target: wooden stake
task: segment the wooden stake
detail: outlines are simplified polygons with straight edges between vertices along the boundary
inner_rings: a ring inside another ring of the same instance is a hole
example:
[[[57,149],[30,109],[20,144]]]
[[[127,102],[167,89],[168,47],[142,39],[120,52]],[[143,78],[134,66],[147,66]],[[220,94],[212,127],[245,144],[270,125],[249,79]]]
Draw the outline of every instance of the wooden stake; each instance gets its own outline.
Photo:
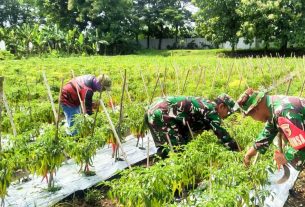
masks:
[[[197,90],[198,90],[201,79],[202,73],[204,69],[205,68],[201,67],[200,73],[197,83],[195,91],[195,96],[197,94]]]
[[[177,91],[179,95],[180,93],[180,86],[179,81],[180,83],[179,79],[178,70],[174,65],[175,75],[175,80],[177,87]]]
[[[147,136],[147,167],[148,169],[150,165],[149,162],[149,143],[150,139],[149,141],[149,136]]]
[[[18,136],[17,135],[17,133],[13,118],[12,113],[10,109],[6,98],[5,93],[3,93],[3,99],[4,105],[8,114],[10,121],[14,137]]]
[[[165,67],[164,72],[163,86],[163,94],[165,97],[167,93],[166,92],[166,81],[167,71],[167,67]]]
[[[86,109],[85,108],[84,103],[81,98],[78,86],[74,86],[76,89],[77,93],[81,108],[82,113],[85,114],[86,113]],[[74,72],[75,71],[71,70],[72,77],[74,80],[75,77]]]
[[[166,137],[171,150],[172,151],[173,151],[173,147],[170,139],[168,133],[166,133]]]
[[[142,79],[143,84],[147,97],[148,101],[149,100],[149,96],[147,87],[145,81],[142,71],[143,70],[140,70],[140,74]]]
[[[259,153],[258,151],[257,154],[255,156],[252,164],[255,165],[258,159]]]
[[[289,91],[292,81],[293,78],[292,78],[290,79],[289,80],[289,81],[286,91],[285,95],[288,95]]]
[[[216,67],[215,74],[214,74],[212,83],[211,88],[211,92],[213,92],[216,79],[218,71],[219,70],[218,65]]]
[[[225,90],[228,92],[229,88],[228,85],[229,87],[229,83],[233,69],[234,65],[234,62],[229,72],[228,78],[226,84]]]
[[[118,135],[120,139],[122,137],[121,132],[121,126],[123,119],[123,102],[125,89],[126,85],[127,77],[126,73],[126,69],[125,68],[123,82],[122,91],[120,105],[120,113],[118,127]],[[119,154],[118,148],[116,148],[115,155],[115,161],[117,161],[118,157],[118,152]]]
[[[110,100],[111,107],[113,112],[115,112],[115,108],[114,107],[112,98],[109,91],[107,89],[106,92],[108,96],[108,97]]]
[[[104,111],[104,113],[105,113],[110,125],[115,137],[118,144],[121,149],[122,153],[127,164],[129,168],[130,170],[131,168],[131,167],[127,159],[127,157],[125,153],[121,143],[120,140],[120,139],[116,131],[112,121],[111,120],[111,119],[104,104],[102,99],[100,99],[100,103]]]
[[[44,81],[48,94],[49,99],[51,104],[54,116],[55,122],[56,124],[57,120],[57,114],[54,103],[51,92],[50,87],[47,80],[45,73],[45,71],[43,71],[43,75]]]
[[[193,131],[192,131],[188,122],[187,120],[186,123],[192,138],[193,140],[194,136]]]
[[[127,80],[124,79],[127,77],[122,75],[124,74],[121,74],[122,81],[127,83],[124,84],[125,85],[126,84],[126,91],[129,101],[132,103],[131,97],[128,89],[128,85]],[[125,70],[126,72],[126,69]]]
[[[33,119],[32,115],[32,111],[30,97],[31,97],[30,90],[28,84],[27,77],[25,77],[26,85],[28,92],[28,97],[27,98],[29,106],[30,119],[32,122],[32,117]]]
[[[155,95],[155,93],[159,80],[159,73],[157,79],[155,86],[150,100],[149,105],[152,103],[154,95]]]
[[[182,91],[182,95],[183,94],[186,88],[186,86],[187,80],[189,75],[190,69],[188,69],[184,83]]]
[[[2,76],[0,76],[0,153],[2,150],[2,139],[1,141],[2,136],[1,131],[2,133],[2,115],[3,99],[3,85],[4,77]]]
[[[304,91],[305,81],[305,77],[302,84],[302,87],[300,91],[299,97],[302,97],[303,89]]]
[[[56,120],[56,130],[55,139],[58,140],[58,136],[59,122],[60,110],[61,106],[60,105],[61,101],[61,97],[63,85],[64,84],[64,80],[62,77],[61,81],[61,85],[58,99],[58,108]]]
[[[93,137],[96,124],[97,115],[99,111],[99,105],[98,105],[96,110],[93,124],[92,131],[92,135],[91,136]],[[99,101],[101,98],[102,92],[99,92]]]

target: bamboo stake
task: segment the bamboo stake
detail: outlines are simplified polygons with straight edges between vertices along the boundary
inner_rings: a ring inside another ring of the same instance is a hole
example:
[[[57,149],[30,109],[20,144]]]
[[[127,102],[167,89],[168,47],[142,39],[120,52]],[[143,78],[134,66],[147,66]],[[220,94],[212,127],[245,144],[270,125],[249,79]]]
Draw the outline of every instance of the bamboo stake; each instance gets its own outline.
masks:
[[[120,139],[121,137],[121,126],[123,119],[123,107],[124,93],[125,91],[127,78],[126,74],[126,70],[125,68],[124,75],[123,84],[121,97],[120,106],[120,113],[118,127],[118,135]],[[115,150],[115,160],[117,160],[118,156],[118,152],[119,152],[117,148]]]
[[[149,100],[149,96],[147,87],[145,81],[142,71],[141,69],[140,72],[140,73],[144,87],[147,97],[148,101]]]
[[[81,108],[82,113],[85,114],[86,112],[85,105],[84,107],[84,102],[82,100],[80,95],[78,86],[74,86],[76,89],[77,93]],[[72,77],[74,80],[75,77],[74,72],[75,71],[71,70]]]
[[[126,79],[126,92],[129,100],[131,102],[132,102],[130,94],[128,88],[128,83]],[[127,77],[126,76],[124,77],[122,73],[121,76],[123,83],[125,80],[123,80]],[[126,70],[126,69],[125,68],[125,70]],[[125,84],[124,83],[124,85],[125,85]]]
[[[289,80],[289,81],[286,91],[285,95],[288,95],[289,91],[292,81],[293,78],[292,78],[290,79]]]
[[[163,87],[161,80],[160,78],[159,81],[160,82],[158,82],[160,86],[161,92],[163,97],[165,97],[165,95]],[[158,77],[160,77],[159,68],[158,70]]]
[[[150,165],[149,162],[149,145],[150,139],[149,141],[149,136],[147,136],[147,167],[148,169]]]
[[[223,68],[224,68],[220,61],[218,61],[220,62],[216,61],[217,66],[219,64],[220,65],[220,69],[222,76],[223,80],[224,78],[225,77]]]
[[[98,105],[96,110],[93,124],[92,131],[92,135],[91,136],[93,137],[96,124],[97,115],[99,111],[99,105]],[[99,101],[101,98],[102,92],[99,92]]]
[[[3,99],[3,85],[4,77],[2,76],[0,76],[0,153],[2,150],[2,133],[1,135],[2,129],[2,115]]]
[[[110,125],[115,137],[117,142],[118,142],[119,147],[120,147],[125,160],[130,170],[131,168],[131,167],[127,159],[127,157],[125,153],[121,143],[118,135],[113,124],[105,106],[102,99],[100,99],[100,104],[101,104],[104,111],[104,113],[105,113]]]
[[[231,68],[229,72],[228,78],[226,84],[225,90],[228,91],[228,88],[230,87],[228,87],[231,76],[233,70],[234,64],[235,63],[233,63]]]
[[[304,89],[305,83],[305,77],[302,84],[302,87],[300,91],[299,97],[301,97]]]
[[[255,165],[258,159],[259,153],[258,151],[257,154],[255,156],[252,164]]]
[[[186,123],[189,130],[190,134],[193,140],[194,136],[193,132],[188,122],[187,120]]]
[[[63,77],[61,80],[61,84],[58,100],[58,109],[56,121],[56,133],[55,138],[58,139],[58,135],[59,123],[60,110],[61,106],[60,108],[61,98],[62,90],[64,81]]]
[[[149,105],[152,103],[155,92],[159,81],[160,76],[159,78],[159,73],[157,79],[155,86],[150,100]]]
[[[278,146],[281,153],[283,153],[283,148],[285,145],[286,144],[282,142],[284,141],[283,138],[283,133],[279,132],[278,135]],[[289,80],[289,81],[285,94],[287,96],[289,92],[289,91],[292,81],[293,78],[292,78],[290,79]]]
[[[184,93],[186,86],[187,80],[189,75],[190,69],[188,69],[184,83],[182,91],[182,95]]]
[[[163,91],[164,97],[167,93],[166,92],[166,81],[167,71],[167,67],[165,67],[164,72],[163,86]]]
[[[43,75],[44,81],[48,94],[48,95],[52,108],[55,120],[55,124],[57,121],[57,114],[54,103],[51,92],[50,87],[49,85],[44,71],[43,70]]]
[[[177,86],[178,94],[180,94],[180,88],[179,79],[178,70],[174,65],[175,75],[175,81]]]
[[[204,87],[206,75],[206,69],[204,68],[202,80],[202,84]]]
[[[216,79],[218,71],[219,69],[217,64],[216,67],[215,73],[213,77],[211,88],[211,92],[213,92]]]
[[[166,137],[169,145],[170,146],[170,150],[173,151],[173,147],[170,139],[168,133],[166,133]]]
[[[197,83],[195,91],[195,96],[197,93],[197,92],[201,79],[202,73],[204,69],[205,68],[201,67],[200,73]]]
[[[3,93],[3,99],[4,105],[8,114],[10,121],[13,132],[14,137],[18,136],[17,135],[17,133],[13,118],[12,113],[10,109],[6,98],[5,93]]]
[[[106,90],[106,92],[110,100],[111,107],[113,112],[115,112],[115,110],[112,98],[109,91]]]
[[[29,106],[30,118],[31,122],[32,120],[32,110],[30,98],[31,97],[30,92],[30,90],[28,84],[27,77],[25,76],[26,85],[28,92],[28,97],[27,98]]]

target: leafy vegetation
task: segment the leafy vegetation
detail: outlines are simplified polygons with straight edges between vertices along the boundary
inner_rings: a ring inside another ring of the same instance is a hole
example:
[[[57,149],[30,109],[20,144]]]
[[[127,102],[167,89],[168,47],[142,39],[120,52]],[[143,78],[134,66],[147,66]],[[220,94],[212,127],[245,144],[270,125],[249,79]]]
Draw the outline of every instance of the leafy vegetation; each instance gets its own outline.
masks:
[[[219,93],[226,92],[236,99],[247,86],[255,88],[268,88],[272,83],[276,86],[272,93],[285,93],[287,86],[282,80],[290,73],[294,74],[289,93],[291,95],[299,95],[304,79],[299,75],[303,73],[303,59],[294,57],[286,58],[243,58],[237,59],[223,58],[219,56],[220,50],[211,51],[166,51],[155,54],[147,52],[143,55],[116,56],[112,57],[106,56],[77,57],[63,58],[32,58],[25,60],[4,60],[0,66],[0,74],[5,77],[4,86],[4,91],[11,109],[17,130],[17,136],[13,136],[8,113],[5,109],[2,113],[2,141],[6,138],[10,141],[4,144],[1,152],[0,173],[1,198],[4,198],[14,173],[19,170],[34,172],[43,177],[52,177],[65,159],[64,152],[77,162],[83,170],[88,171],[97,149],[108,143],[114,143],[113,134],[103,112],[99,112],[96,119],[96,125],[93,133],[93,116],[80,116],[76,118],[76,127],[79,132],[75,137],[66,136],[62,126],[55,141],[54,118],[42,80],[41,71],[46,70],[53,97],[58,97],[62,76],[66,83],[71,77],[70,72],[72,67],[76,75],[107,73],[113,80],[113,87],[110,95],[114,103],[119,103],[121,98],[122,82],[122,72],[125,68],[127,72],[128,92],[124,93],[123,120],[120,127],[121,139],[131,133],[137,136],[142,136],[145,131],[143,127],[143,119],[145,107],[154,97],[175,94],[202,96],[212,99],[216,97]],[[123,205],[145,206],[175,205],[174,200],[178,198],[185,198],[186,205],[195,203],[212,206],[214,201],[237,205],[250,205],[254,202],[248,194],[251,190],[263,201],[266,193],[260,189],[265,184],[266,174],[266,165],[273,165],[267,161],[271,155],[262,156],[256,165],[248,170],[244,168],[241,161],[244,153],[233,153],[216,144],[214,136],[208,133],[204,133],[196,138],[193,142],[181,149],[167,160],[161,161],[149,168],[143,168],[137,167],[130,171],[123,172],[121,179],[107,183],[112,187],[110,195],[118,199]],[[225,120],[225,125],[243,150],[251,144],[262,125],[249,119],[244,119],[239,115],[234,115]],[[117,128],[119,123],[119,113],[115,112],[112,107],[108,107],[111,118]],[[106,93],[102,93],[102,98],[106,104],[111,100]]]

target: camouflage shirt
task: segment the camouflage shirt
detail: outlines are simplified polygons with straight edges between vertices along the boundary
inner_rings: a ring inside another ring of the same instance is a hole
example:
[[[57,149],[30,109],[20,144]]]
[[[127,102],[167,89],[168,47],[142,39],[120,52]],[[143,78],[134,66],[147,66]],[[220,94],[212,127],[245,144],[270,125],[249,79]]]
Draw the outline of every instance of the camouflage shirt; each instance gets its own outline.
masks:
[[[198,97],[172,96],[162,98],[158,98],[149,108],[147,113],[148,117],[148,122],[156,131],[166,133],[168,134],[170,139],[174,139],[181,140],[190,135],[189,130],[187,124],[188,123],[193,133],[198,133],[204,130],[212,129],[218,138],[224,143],[228,142],[232,140],[228,133],[225,129],[221,127],[221,119],[215,109],[217,103]]]
[[[285,96],[267,96],[267,105],[272,115],[272,118],[266,122],[265,127],[258,137],[255,143],[254,142],[254,146],[260,153],[265,153],[267,149],[279,131],[278,118],[283,117],[288,119],[296,126],[300,129],[304,131],[305,129],[305,100],[297,97]],[[295,159],[295,158],[299,160],[305,160],[305,149],[297,150],[286,144],[285,152],[286,160],[291,161]],[[286,138],[285,141],[287,143]]]

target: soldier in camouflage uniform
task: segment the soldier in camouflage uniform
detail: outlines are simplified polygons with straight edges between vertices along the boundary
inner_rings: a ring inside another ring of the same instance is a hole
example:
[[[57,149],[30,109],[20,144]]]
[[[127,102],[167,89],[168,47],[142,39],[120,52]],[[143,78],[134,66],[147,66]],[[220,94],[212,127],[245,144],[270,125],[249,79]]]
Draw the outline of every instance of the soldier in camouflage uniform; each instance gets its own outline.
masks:
[[[224,144],[229,149],[237,151],[238,147],[235,141],[230,136],[226,130],[220,126],[222,119],[234,112],[235,103],[227,94],[222,94],[214,102],[200,97],[170,96],[169,97],[159,98],[151,105],[146,113],[146,121],[157,147],[169,142],[169,144],[174,145],[186,144],[191,139],[191,133],[199,133],[205,130],[212,129],[223,145]]]
[[[275,153],[274,157],[279,167],[287,163],[287,161],[298,168],[300,168],[305,158],[305,100],[297,97],[276,95],[272,96],[268,95],[261,91],[255,91],[250,88],[243,93],[237,102],[242,109],[245,115],[251,116],[254,120],[265,122],[265,126],[261,133],[258,136],[253,146],[249,149],[244,158],[245,165],[249,165],[252,157],[256,155],[257,151],[264,154],[271,143],[276,136],[278,132],[282,134],[286,143],[286,146],[283,153]]]

